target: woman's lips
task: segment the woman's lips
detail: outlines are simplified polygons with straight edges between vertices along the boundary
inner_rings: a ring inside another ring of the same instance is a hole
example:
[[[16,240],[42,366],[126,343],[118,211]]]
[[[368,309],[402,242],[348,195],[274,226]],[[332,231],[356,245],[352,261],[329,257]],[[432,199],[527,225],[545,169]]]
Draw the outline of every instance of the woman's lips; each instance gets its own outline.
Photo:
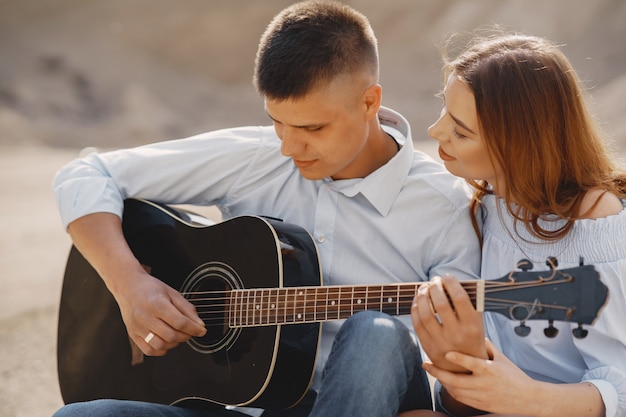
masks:
[[[440,146],[438,149],[438,151],[439,155],[442,160],[447,161],[452,161],[456,159],[444,152]]]

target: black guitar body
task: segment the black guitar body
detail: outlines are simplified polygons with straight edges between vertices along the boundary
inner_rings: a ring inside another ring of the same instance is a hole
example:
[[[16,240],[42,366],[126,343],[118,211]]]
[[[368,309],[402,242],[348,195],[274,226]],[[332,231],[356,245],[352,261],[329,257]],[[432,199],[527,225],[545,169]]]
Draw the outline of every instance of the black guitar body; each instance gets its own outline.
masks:
[[[194,407],[211,408],[220,405],[239,405],[283,409],[296,404],[306,392],[313,377],[321,323],[308,323],[295,326],[281,325],[229,328],[224,296],[216,296],[199,312],[221,317],[222,326],[207,326],[207,335],[178,346],[162,357],[144,357],[129,339],[116,302],[96,272],[73,246],[65,270],[58,324],[58,371],[62,396],[66,403],[102,398],[129,399]],[[130,199],[125,202],[123,228],[126,239],[136,256],[152,275],[183,293],[222,294],[232,289],[251,288],[272,288],[321,285],[321,273],[315,245],[309,234],[301,228],[274,220],[251,216],[240,217],[210,226],[197,223],[186,213],[145,201]]]
[[[128,399],[193,407],[210,408],[226,405],[242,405],[271,409],[284,409],[293,406],[305,395],[313,377],[322,322],[347,318],[360,311],[372,310],[394,315],[409,314],[415,293],[423,282],[410,282],[383,284],[323,286],[316,246],[310,235],[300,227],[261,217],[242,216],[212,226],[198,216],[146,201],[129,199],[125,203],[123,229],[127,242],[137,258],[151,274],[182,293],[195,306],[207,329],[207,334],[172,349],[164,357],[145,357],[129,339],[116,302],[96,272],[75,248],[71,250],[66,269],[61,299],[58,332],[58,371],[62,395],[66,403],[102,398]],[[553,320],[579,323],[572,335],[583,338],[587,333],[582,324],[592,324],[607,301],[608,291],[592,264],[558,270],[556,259],[548,258],[550,270],[532,272],[530,260],[520,260],[519,269],[494,280],[472,280],[461,282],[478,311],[494,311],[520,323],[515,330],[520,337],[528,334],[527,320],[547,320],[548,326],[544,332],[547,337],[555,337]]]

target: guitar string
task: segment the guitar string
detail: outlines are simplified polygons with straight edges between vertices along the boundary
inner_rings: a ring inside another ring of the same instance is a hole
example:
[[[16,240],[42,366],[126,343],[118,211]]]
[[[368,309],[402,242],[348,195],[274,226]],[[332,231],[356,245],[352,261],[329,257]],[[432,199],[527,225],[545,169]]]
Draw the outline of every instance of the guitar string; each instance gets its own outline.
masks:
[[[209,295],[224,295],[220,298],[216,297],[197,298],[199,297],[188,298],[189,302],[202,301],[209,301],[213,302],[217,300],[228,301],[232,299],[232,293],[242,293],[242,299],[257,298],[261,298],[294,296],[305,297],[312,296],[326,298],[330,296],[339,295],[342,300],[347,299],[379,298],[389,295],[398,294],[414,296],[417,288],[404,288],[407,286],[400,284],[397,289],[381,288],[377,284],[369,287],[360,286],[345,292],[341,292],[341,287],[293,287],[271,288],[259,288],[211,291],[182,292],[182,296]],[[517,283],[513,286],[509,283],[492,283],[486,282],[484,293],[486,294],[494,292],[511,291],[549,285],[559,284],[569,282],[565,278],[564,280],[533,282],[527,282]],[[466,291],[470,297],[475,297],[477,293],[476,289],[468,288]],[[265,294],[257,295],[251,294],[258,291]],[[424,284],[421,283],[417,284],[408,284],[416,287]],[[295,293],[297,290],[305,293],[300,295]],[[487,287],[496,287],[491,289]],[[361,295],[365,295],[362,297],[357,297]],[[273,291],[277,293],[272,294]]]
[[[405,312],[406,306],[401,307],[398,303],[407,303],[412,301],[415,291],[415,287],[424,283],[410,284],[411,288],[400,288],[396,291],[382,289],[377,286],[371,291],[358,289],[341,294],[339,299],[329,299],[323,291],[321,299],[314,293],[314,299],[308,298],[288,301],[287,297],[295,296],[295,293],[289,294],[283,291],[284,295],[274,294],[267,295],[260,300],[256,299],[251,303],[246,303],[246,307],[236,308],[237,313],[246,314],[246,325],[252,317],[251,325],[266,324],[270,325],[280,323],[321,321],[317,316],[345,318],[355,311],[365,310],[367,305],[378,306],[379,311]],[[231,303],[221,305],[213,304],[198,304],[196,307],[213,309],[224,307],[223,311],[200,311],[199,315],[206,318],[205,323],[211,326],[218,325],[222,326],[226,324],[224,319],[231,314],[225,310]],[[485,305],[492,309],[513,305],[512,301],[485,297]],[[530,282],[508,289],[510,290],[541,285],[553,284],[556,282],[543,282],[539,284]],[[364,295],[365,303],[347,303],[341,302],[357,299],[359,295]],[[510,283],[492,282],[487,284],[491,287],[511,286]],[[379,301],[390,292],[396,295],[391,301]],[[514,306],[532,306],[534,302],[518,302]],[[212,291],[200,293],[223,294],[229,294],[230,291]],[[567,307],[550,304],[549,308],[567,310]],[[329,300],[339,302],[337,309],[327,304]],[[209,300],[214,302],[216,298],[210,299],[190,299],[190,301],[204,301]],[[330,287],[305,287],[309,289],[327,289]],[[280,290],[278,289],[257,289],[266,292]],[[490,290],[486,289],[485,293],[497,291],[501,293],[501,289]],[[471,298],[475,291],[467,290]],[[324,311],[318,311],[318,307],[326,307]],[[224,297],[223,300],[230,301],[232,297]],[[243,291],[254,292],[254,288]],[[284,291],[290,288],[279,288]],[[250,309],[251,304],[256,307]],[[284,320],[277,320],[280,316]],[[313,316],[312,320],[306,317]],[[243,317],[238,320],[243,322]]]
[[[372,290],[387,293],[394,293],[398,291],[417,291],[418,287],[428,284],[426,281],[421,283],[389,285],[389,284],[358,286],[317,286],[295,287],[265,288],[255,288],[201,291],[196,291],[180,292],[184,296],[189,296],[203,294],[209,295],[216,294],[230,294],[233,292],[246,292],[261,291],[265,292],[278,291],[303,291],[316,292],[321,290],[324,293],[335,294],[334,291],[338,294],[345,295],[356,293],[368,292]],[[485,281],[485,293],[496,291],[499,292],[503,289],[510,290],[529,288],[541,286],[565,283],[569,282],[567,278],[556,280],[546,280],[538,282],[531,281],[525,282],[501,282]],[[468,294],[476,294],[475,281],[465,281],[461,283]],[[341,289],[347,289],[348,291],[342,293]],[[491,290],[487,287],[496,287]],[[223,297],[230,300],[230,297]],[[196,297],[195,300],[201,300]],[[381,285],[385,287],[381,289]]]
[[[223,326],[227,324],[233,327],[243,327],[263,324],[272,325],[335,320],[348,318],[354,313],[363,310],[344,309],[336,311],[319,313],[320,312],[301,312],[303,313],[277,311],[272,313],[256,315],[251,317],[241,318],[233,323],[228,314],[224,313],[217,313],[210,315],[202,314],[201,317],[206,326]],[[504,309],[510,306],[510,303],[494,302],[489,301],[486,305],[489,306],[489,310]],[[559,309],[567,312],[568,307],[558,306],[550,306],[551,309]],[[400,309],[397,315],[408,315],[409,311],[404,309]],[[384,309],[370,309],[368,310],[380,311],[384,312]],[[532,308],[532,304],[526,303],[528,307]]]
[[[291,301],[286,299],[294,296],[294,303],[305,298],[309,300],[314,297],[315,303],[337,300],[339,301],[352,300],[356,299],[359,305],[359,299],[365,299],[368,303],[372,301],[375,303],[396,303],[395,297],[408,298],[413,299],[415,291],[410,289],[402,289],[398,291],[381,290],[365,291],[359,290],[342,294],[338,292],[332,293],[324,291],[320,294],[315,291],[310,291],[315,294],[298,295],[294,292],[287,289],[281,292],[275,290],[269,291],[277,291],[274,295],[265,289],[260,291],[266,293],[260,295],[250,294],[259,290],[242,290],[248,292],[248,295],[242,295],[240,301],[244,301],[248,304],[255,304],[274,301]],[[225,297],[191,298],[187,299],[198,307],[226,307],[230,305],[232,291],[213,291],[209,292],[198,292],[195,294],[221,294]],[[485,289],[485,295],[494,292],[501,292],[501,289],[491,290]],[[467,291],[470,298],[475,297],[475,291]],[[525,288],[530,286],[519,286],[508,290]],[[221,301],[225,304],[217,304],[216,301]],[[211,302],[208,304],[200,304],[203,302]],[[190,295],[194,293],[186,293],[186,295]],[[299,299],[295,300],[296,295]],[[387,301],[383,300],[385,297]]]
[[[366,309],[359,309],[356,310],[351,308],[334,310],[330,312],[305,311],[301,312],[284,312],[279,309],[266,312],[244,319],[238,320],[242,322],[231,327],[242,327],[264,325],[269,325],[306,323],[346,318],[355,313]],[[207,326],[221,326],[230,325],[231,321],[227,312],[206,312],[200,315]],[[485,304],[490,310],[494,310],[511,306],[511,302],[494,299],[486,299]],[[549,305],[550,309],[567,311],[569,307],[554,305]],[[522,305],[532,307],[534,303],[525,303],[517,303],[516,306]],[[410,313],[405,309],[400,309],[403,315],[407,315]],[[379,309],[375,311],[385,311],[385,309]],[[367,310],[376,310],[371,308]]]

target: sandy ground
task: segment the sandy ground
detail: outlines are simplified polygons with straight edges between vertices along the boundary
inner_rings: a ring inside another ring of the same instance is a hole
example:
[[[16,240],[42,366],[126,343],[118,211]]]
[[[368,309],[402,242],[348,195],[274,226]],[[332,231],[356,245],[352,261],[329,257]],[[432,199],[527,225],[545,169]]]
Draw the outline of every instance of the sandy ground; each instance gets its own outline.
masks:
[[[0,321],[0,417],[21,417],[50,416],[62,403],[56,377],[56,362],[55,351],[57,311],[65,259],[71,242],[60,225],[50,186],[55,170],[75,155],[75,151],[57,150],[42,147],[0,147],[0,194],[4,202],[0,207],[0,284],[1,288]]]

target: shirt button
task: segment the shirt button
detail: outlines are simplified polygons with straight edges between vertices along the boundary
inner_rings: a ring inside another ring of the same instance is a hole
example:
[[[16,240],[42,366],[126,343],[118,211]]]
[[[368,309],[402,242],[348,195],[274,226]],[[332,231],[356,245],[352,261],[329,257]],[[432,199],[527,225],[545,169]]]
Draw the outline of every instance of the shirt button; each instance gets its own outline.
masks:
[[[323,243],[325,240],[325,236],[323,235],[319,235],[317,239],[319,243]]]

